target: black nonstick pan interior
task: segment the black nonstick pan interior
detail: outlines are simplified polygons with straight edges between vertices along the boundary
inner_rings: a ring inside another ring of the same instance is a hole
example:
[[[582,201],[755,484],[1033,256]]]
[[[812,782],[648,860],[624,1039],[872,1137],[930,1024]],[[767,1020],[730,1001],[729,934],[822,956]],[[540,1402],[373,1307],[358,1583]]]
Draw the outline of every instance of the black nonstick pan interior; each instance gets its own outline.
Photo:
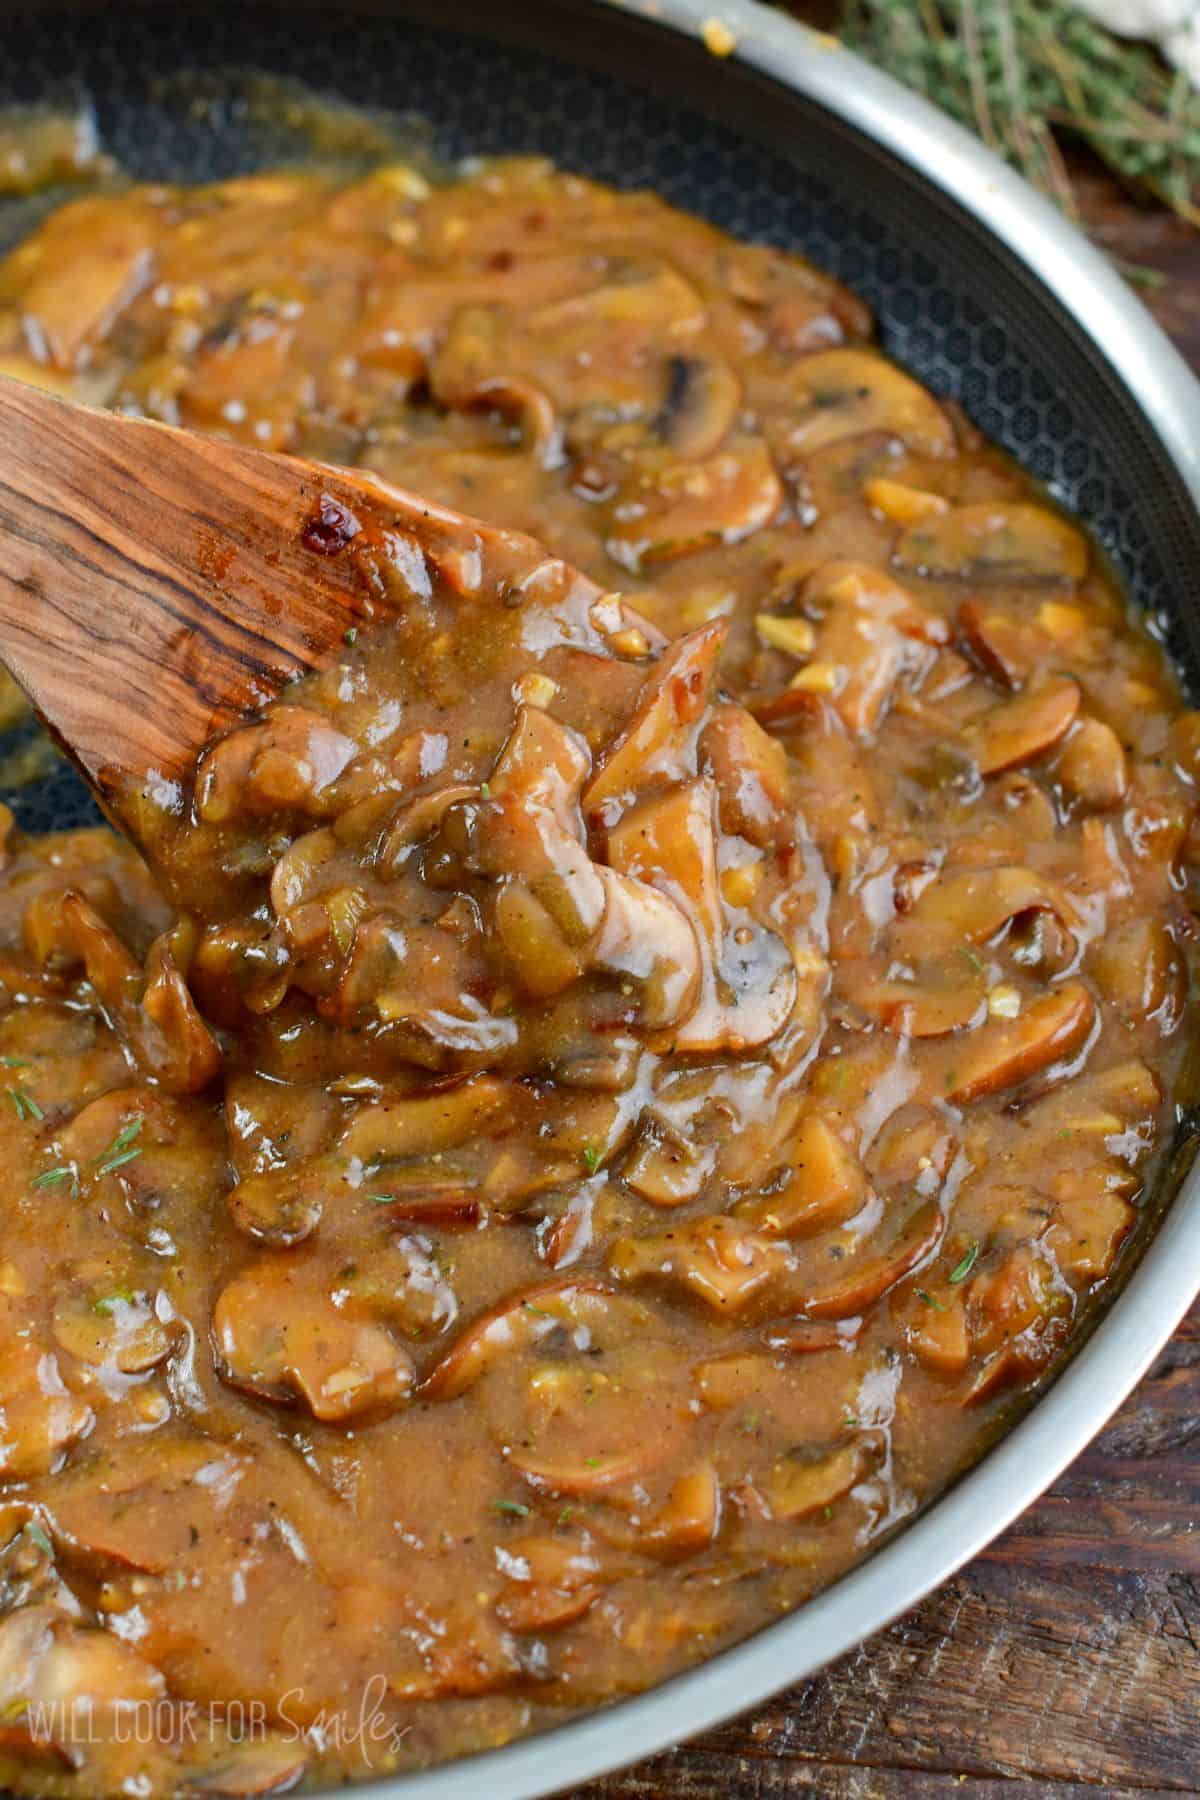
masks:
[[[915,174],[809,103],[612,9],[546,0],[518,8],[452,7],[453,28],[422,22],[428,3],[312,5],[136,4],[23,5],[0,66],[0,105],[85,93],[94,105],[103,145],[134,179],[205,181],[312,154],[312,136],[262,97],[248,73],[265,71],[359,108],[417,121],[411,134],[444,162],[475,153],[538,151],[571,168],[623,186],[647,185],[738,235],[798,248],[857,289],[875,310],[885,346],[936,391],[959,401],[984,432],[1010,449],[1067,507],[1089,520],[1140,604],[1160,618],[1182,667],[1200,672],[1200,633],[1189,572],[1200,560],[1200,535],[1178,477],[1112,377],[1070,319],[977,224]],[[73,826],[96,816],[86,790],[65,765],[34,786],[3,794],[30,828]],[[57,195],[0,204],[0,245],[10,245]]]

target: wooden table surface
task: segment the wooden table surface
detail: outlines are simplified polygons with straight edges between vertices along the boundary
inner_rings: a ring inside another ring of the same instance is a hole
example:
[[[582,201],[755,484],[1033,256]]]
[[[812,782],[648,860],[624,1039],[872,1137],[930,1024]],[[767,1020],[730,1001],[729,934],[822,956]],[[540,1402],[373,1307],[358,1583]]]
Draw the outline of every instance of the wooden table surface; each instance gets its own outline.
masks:
[[[1055,1799],[1200,1794],[1200,1308],[1198,1303],[1156,1366],[1093,1446],[1020,1521],[962,1573],[907,1616],[826,1670],[744,1717],[671,1753],[578,1792],[577,1800],[756,1800],[812,1794],[820,1800],[950,1800],[1006,1800],[1015,1790]],[[1138,210],[1098,171],[1085,168],[1078,174],[1086,217],[1095,237],[1119,258],[1166,274],[1165,287],[1141,290],[1147,303],[1200,373],[1200,234],[1156,210]]]

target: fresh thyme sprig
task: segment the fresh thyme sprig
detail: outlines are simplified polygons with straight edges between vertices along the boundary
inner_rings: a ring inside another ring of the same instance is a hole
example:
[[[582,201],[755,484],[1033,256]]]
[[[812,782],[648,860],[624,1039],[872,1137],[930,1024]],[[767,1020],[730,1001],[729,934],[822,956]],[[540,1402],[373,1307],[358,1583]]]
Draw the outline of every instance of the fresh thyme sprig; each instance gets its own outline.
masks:
[[[1183,73],[1170,70],[1152,47],[1116,37],[1075,8],[1052,0],[842,0],[841,36],[848,45],[924,95],[967,126],[1074,217],[1078,207],[1059,141],[1063,135],[1082,140],[1125,182],[1146,187],[1188,222],[1200,224],[1200,97]]]

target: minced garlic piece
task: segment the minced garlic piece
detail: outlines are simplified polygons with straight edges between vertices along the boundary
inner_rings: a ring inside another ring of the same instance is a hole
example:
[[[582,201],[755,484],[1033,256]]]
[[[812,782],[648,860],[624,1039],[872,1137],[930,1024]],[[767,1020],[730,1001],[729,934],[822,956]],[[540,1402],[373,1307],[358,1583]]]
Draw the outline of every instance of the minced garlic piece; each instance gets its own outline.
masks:
[[[797,617],[760,613],[755,616],[756,631],[764,643],[771,647],[799,658],[811,654],[815,643],[815,631],[809,620]]]

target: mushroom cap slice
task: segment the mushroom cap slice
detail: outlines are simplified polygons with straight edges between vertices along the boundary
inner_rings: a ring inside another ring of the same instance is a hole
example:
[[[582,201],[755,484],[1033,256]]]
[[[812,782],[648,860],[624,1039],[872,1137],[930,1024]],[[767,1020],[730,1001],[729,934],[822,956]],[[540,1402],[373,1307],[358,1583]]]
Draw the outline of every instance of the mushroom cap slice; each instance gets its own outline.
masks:
[[[898,565],[924,575],[981,582],[1000,581],[1010,584],[1081,581],[1087,574],[1091,553],[1084,535],[1049,509],[1026,502],[980,502],[931,515],[906,530],[893,552]]]
[[[933,456],[952,454],[956,443],[950,420],[930,394],[880,353],[869,349],[832,349],[799,359],[783,384],[789,407],[781,422],[782,441],[791,452],[811,453],[835,442],[869,432],[884,431],[900,439],[914,451]]]
[[[1067,733],[1078,715],[1082,697],[1078,683],[1067,677],[1050,677],[1038,686],[1027,688],[1021,695],[988,709],[967,729],[967,742],[983,774],[990,775],[1038,759],[1056,746]]]
[[[1014,1019],[992,1019],[969,1037],[946,1079],[946,1097],[954,1105],[965,1105],[985,1095],[1008,1089],[1047,1069],[1078,1050],[1094,1026],[1097,1007],[1086,985],[1071,981],[1032,1002]]]
[[[585,814],[593,820],[611,804],[630,796],[656,775],[679,779],[691,772],[686,758],[696,727],[708,703],[728,628],[722,620],[697,629],[668,647],[648,674],[631,720],[604,755],[582,796]]]
[[[348,1316],[334,1305],[329,1295],[301,1276],[281,1256],[244,1270],[223,1288],[213,1312],[213,1335],[222,1375],[229,1383],[271,1401],[302,1400],[317,1419],[336,1422],[363,1413],[393,1410],[407,1400],[415,1383],[412,1360],[384,1327]]]

